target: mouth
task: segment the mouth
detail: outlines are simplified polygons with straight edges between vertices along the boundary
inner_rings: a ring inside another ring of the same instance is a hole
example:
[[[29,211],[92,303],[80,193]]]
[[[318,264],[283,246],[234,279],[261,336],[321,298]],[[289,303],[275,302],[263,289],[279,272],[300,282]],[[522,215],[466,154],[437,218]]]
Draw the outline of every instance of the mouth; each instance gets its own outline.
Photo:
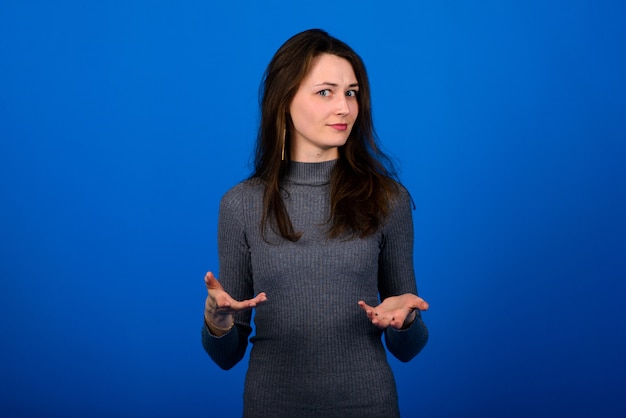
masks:
[[[347,130],[348,126],[348,124],[342,123],[338,124],[334,124],[328,125],[333,128],[339,131],[343,131]]]

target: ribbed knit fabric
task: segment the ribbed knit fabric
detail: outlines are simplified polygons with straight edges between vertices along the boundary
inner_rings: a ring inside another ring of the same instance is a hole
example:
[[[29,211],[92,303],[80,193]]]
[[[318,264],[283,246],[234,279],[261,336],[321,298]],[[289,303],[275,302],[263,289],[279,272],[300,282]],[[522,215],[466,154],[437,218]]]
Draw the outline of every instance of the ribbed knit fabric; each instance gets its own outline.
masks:
[[[365,239],[331,240],[326,237],[330,194],[329,178],[335,161],[319,163],[291,163],[284,182],[286,207],[295,229],[304,233],[298,242],[289,242],[268,231],[269,244],[260,236],[263,188],[259,181],[249,180],[239,184],[226,193],[221,202],[218,229],[220,272],[218,277],[227,292],[237,300],[247,299],[264,290],[268,300],[257,307],[254,318],[255,334],[250,340],[253,344],[244,390],[244,417],[342,417],[399,417],[396,387],[381,338],[383,331],[372,324],[356,302],[363,300],[373,306],[388,296],[417,292],[413,267],[413,229],[410,198],[404,189],[385,224],[378,233]],[[205,350],[220,367],[228,369],[240,361],[245,352],[251,330],[250,323],[251,313],[236,315],[236,327],[218,339],[203,326],[202,340]],[[422,349],[428,338],[427,329],[419,316],[408,329],[400,331],[389,328],[384,331],[387,349],[399,359],[407,362]]]

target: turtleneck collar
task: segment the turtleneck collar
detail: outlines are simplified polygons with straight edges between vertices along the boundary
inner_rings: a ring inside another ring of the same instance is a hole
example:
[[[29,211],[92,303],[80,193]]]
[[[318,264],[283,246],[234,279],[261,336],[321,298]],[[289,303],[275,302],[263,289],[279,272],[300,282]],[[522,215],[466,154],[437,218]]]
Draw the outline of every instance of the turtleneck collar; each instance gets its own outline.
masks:
[[[338,160],[331,160],[322,162],[309,163],[290,161],[284,180],[287,183],[303,185],[317,186],[329,184],[332,170]]]

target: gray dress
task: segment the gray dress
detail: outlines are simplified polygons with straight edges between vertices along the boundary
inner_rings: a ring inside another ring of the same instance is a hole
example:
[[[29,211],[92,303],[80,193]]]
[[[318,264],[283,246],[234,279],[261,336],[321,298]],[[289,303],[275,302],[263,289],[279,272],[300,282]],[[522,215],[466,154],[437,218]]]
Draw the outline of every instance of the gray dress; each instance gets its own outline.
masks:
[[[372,325],[357,303],[360,299],[375,307],[379,299],[410,292],[417,294],[413,265],[413,229],[410,198],[404,189],[382,228],[375,234],[364,239],[330,240],[326,236],[329,213],[330,174],[335,161],[319,163],[291,163],[284,182],[286,207],[295,229],[304,233],[298,242],[287,241],[269,232],[270,243],[263,241],[259,228],[262,206],[263,186],[254,179],[242,182],[226,193],[221,201],[218,229],[218,243],[220,270],[218,277],[227,292],[237,300],[247,299],[266,291],[267,301],[255,308],[255,335],[249,340],[253,343],[244,389],[244,417],[399,417],[396,387],[381,338],[383,333],[388,350],[401,361],[408,361],[420,352],[428,338],[428,332],[419,315],[409,328],[401,331],[389,328],[384,331]],[[249,312],[236,315],[236,326],[227,334],[218,338],[203,327],[202,340],[205,350],[220,367],[228,370],[243,358],[251,330]]]

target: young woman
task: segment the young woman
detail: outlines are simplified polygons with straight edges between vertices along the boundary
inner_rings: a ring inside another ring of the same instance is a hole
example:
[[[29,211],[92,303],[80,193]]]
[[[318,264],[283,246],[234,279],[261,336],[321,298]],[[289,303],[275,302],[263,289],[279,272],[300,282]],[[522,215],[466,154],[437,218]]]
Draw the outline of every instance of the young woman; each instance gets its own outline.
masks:
[[[429,335],[419,313],[429,305],[417,295],[413,264],[413,228],[409,193],[394,179],[392,166],[377,145],[371,117],[369,84],[363,61],[349,46],[320,30],[309,30],[293,36],[276,52],[265,73],[261,93],[261,118],[253,176],[229,190],[221,200],[218,230],[220,281],[210,272],[204,277],[207,291],[202,338],[204,349],[221,368],[229,369],[242,359],[247,348],[252,311],[255,307],[255,331],[244,391],[244,417],[399,417],[396,387],[382,341],[381,333],[390,352],[401,361],[409,361],[423,349]]]

